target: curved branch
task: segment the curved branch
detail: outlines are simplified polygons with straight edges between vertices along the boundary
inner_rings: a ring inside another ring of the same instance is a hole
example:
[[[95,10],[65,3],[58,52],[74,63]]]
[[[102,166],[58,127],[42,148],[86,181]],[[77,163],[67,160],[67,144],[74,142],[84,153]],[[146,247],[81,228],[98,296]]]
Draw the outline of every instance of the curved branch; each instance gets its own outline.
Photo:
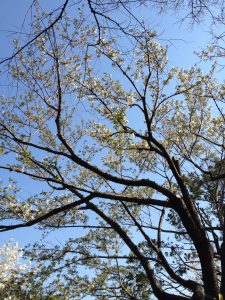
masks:
[[[181,296],[180,296],[169,294],[163,291],[159,283],[156,278],[153,270],[150,266],[147,259],[146,258],[138,248],[129,237],[125,231],[120,227],[120,225],[113,220],[102,211],[97,208],[97,206],[92,203],[88,203],[86,206],[87,208],[92,210],[93,211],[98,215],[116,231],[121,238],[129,248],[136,256],[139,260],[146,273],[146,274],[151,285],[154,293],[158,299],[163,300],[187,300],[188,298]]]
[[[21,52],[31,44],[42,35],[46,33],[52,28],[53,28],[56,23],[62,18],[64,12],[69,1],[70,0],[65,0],[64,4],[63,5],[59,15],[58,16],[50,25],[45,28],[33,38],[26,43],[19,49],[13,54],[9,57],[6,58],[1,61],[0,60],[0,65],[4,63],[13,59],[14,58]]]
[[[25,223],[22,223],[14,225],[0,225],[0,232],[2,232],[12,230],[18,228],[25,227],[29,227],[41,222],[61,212],[64,212],[76,207],[82,204],[84,204],[93,199],[94,197],[91,195],[88,196],[82,199],[71,203],[49,211],[49,212],[39,217]]]

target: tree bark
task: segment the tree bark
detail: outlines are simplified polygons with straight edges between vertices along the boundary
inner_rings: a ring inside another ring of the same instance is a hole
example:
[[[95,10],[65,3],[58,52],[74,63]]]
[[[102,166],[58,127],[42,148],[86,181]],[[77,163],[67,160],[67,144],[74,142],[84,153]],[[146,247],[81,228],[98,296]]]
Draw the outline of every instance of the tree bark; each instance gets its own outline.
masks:
[[[224,227],[225,221],[225,210],[224,212],[223,229],[223,240],[220,250],[221,266],[221,271],[222,275],[221,276],[220,293],[224,296],[225,296],[225,225]]]
[[[191,238],[193,242],[199,257],[201,265],[202,271],[202,278],[204,286],[205,292],[206,294],[216,298],[218,296],[219,290],[217,278],[216,270],[214,262],[214,257],[212,248],[203,228],[202,229],[200,221],[199,223],[199,229],[196,225],[184,204],[181,199],[180,200],[173,203],[173,207],[178,214],[187,232]]]

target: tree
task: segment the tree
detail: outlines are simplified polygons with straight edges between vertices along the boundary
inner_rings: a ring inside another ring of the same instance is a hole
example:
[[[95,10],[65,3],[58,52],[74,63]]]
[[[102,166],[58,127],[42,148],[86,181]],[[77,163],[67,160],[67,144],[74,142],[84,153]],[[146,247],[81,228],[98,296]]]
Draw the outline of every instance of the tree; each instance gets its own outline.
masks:
[[[5,243],[0,250],[0,299],[11,300],[26,299],[30,299],[28,295],[26,295],[24,286],[23,288],[17,281],[17,275],[21,276],[21,273],[27,272],[29,268],[29,263],[23,263],[20,261],[22,257],[23,253],[22,249],[18,247],[18,243],[14,243],[12,239]],[[23,285],[23,281],[19,283]]]
[[[51,246],[38,243],[27,249],[26,254],[39,263],[37,272],[17,280],[25,280],[34,276],[44,296],[51,299],[81,299],[91,295],[96,299],[193,299],[202,299],[203,294],[212,299],[225,294],[224,215],[224,117],[223,110],[225,85],[215,81],[216,64],[212,64],[210,71],[206,74],[196,65],[188,70],[171,67],[168,61],[166,45],[161,45],[156,32],[151,30],[128,10],[130,2],[114,1],[107,3],[110,17],[101,1],[97,2],[87,1],[89,12],[80,4],[74,4],[73,17],[66,14],[69,1],[65,1],[57,18],[53,15],[43,13],[36,2],[36,16],[32,26],[33,38],[21,45],[18,39],[14,40],[16,50],[14,55],[1,63],[8,66],[7,81],[10,75],[11,92],[9,97],[1,96],[0,135],[1,158],[0,169],[13,178],[2,181],[1,194],[1,231],[36,225],[41,230],[68,228],[83,228],[83,235],[70,238],[60,246]],[[27,197],[21,192],[20,187],[29,184],[31,195]],[[129,20],[124,18],[120,9],[129,14]],[[8,219],[13,220],[11,225],[3,222]]]

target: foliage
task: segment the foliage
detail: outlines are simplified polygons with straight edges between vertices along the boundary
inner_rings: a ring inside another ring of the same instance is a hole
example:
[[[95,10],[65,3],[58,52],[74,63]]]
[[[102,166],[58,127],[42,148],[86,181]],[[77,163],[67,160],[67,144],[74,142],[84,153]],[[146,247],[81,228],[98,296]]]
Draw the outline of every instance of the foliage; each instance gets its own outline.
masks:
[[[13,279],[7,278],[6,286],[11,285],[18,299],[55,299],[137,299],[185,299],[200,299],[199,290],[211,297],[217,297],[219,291],[225,295],[224,214],[224,105],[225,83],[216,81],[217,64],[213,62],[207,74],[196,65],[187,70],[171,67],[167,55],[167,46],[165,42],[160,44],[158,35],[143,22],[138,21],[132,13],[131,7],[143,1],[112,1],[107,3],[88,1],[86,6],[72,1],[65,1],[56,20],[54,13],[46,14],[35,0],[35,15],[31,28],[34,38],[22,45],[19,39],[14,38],[15,54],[3,61],[1,65],[7,64],[7,76],[12,88],[9,96],[0,96],[0,146],[1,157],[0,168],[5,174],[1,184],[0,211],[1,221],[0,232],[35,225],[46,234],[53,230],[75,229],[72,238],[66,234],[61,244],[53,245],[48,241],[28,246],[24,251],[32,262],[26,272],[13,273]],[[208,48],[201,55],[209,59],[213,58],[211,54],[218,49],[219,44],[215,44],[213,50]],[[29,189],[29,197],[21,188]],[[10,225],[3,220],[10,220]]]

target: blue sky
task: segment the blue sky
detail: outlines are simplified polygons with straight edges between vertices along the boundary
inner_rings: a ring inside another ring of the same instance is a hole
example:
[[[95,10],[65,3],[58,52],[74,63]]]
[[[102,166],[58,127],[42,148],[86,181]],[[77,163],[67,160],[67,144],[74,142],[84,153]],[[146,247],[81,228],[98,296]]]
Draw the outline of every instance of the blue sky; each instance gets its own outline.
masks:
[[[206,31],[207,24],[192,28],[187,23],[181,24],[178,21],[178,15],[174,16],[171,11],[167,15],[163,14],[159,16],[153,11],[141,9],[136,10],[136,15],[149,21],[151,26],[161,34],[160,39],[163,44],[168,44],[168,40],[171,40],[168,54],[171,65],[187,68],[200,60],[192,54],[194,50],[201,50],[201,47],[209,40],[209,36]],[[27,12],[32,0],[9,0],[0,2],[0,40],[1,44],[0,53],[0,57],[3,58],[10,55],[13,51],[11,41],[14,32],[20,31],[21,25]],[[41,234],[32,228],[25,229],[19,229],[1,234],[0,245],[6,242],[9,238],[13,237],[22,246],[28,242],[35,241],[36,239],[41,237]],[[61,0],[50,1],[42,1],[49,11],[53,7],[55,7],[64,2]],[[51,234],[51,238],[56,240],[61,238],[64,234],[63,231]],[[24,182],[26,186],[24,192],[29,193],[30,189],[37,188],[28,183],[25,178]],[[6,91],[1,82],[0,83],[0,94],[4,94]],[[5,173],[0,173],[0,177],[4,179]],[[69,233],[73,234],[74,230]],[[28,28],[26,24],[25,29]],[[35,185],[34,181],[32,184]]]
[[[193,50],[200,51],[209,39],[209,36],[206,29],[208,24],[202,24],[197,27],[191,28],[187,22],[182,24],[178,22],[179,17],[170,12],[167,15],[163,14],[160,16],[156,15],[156,12],[144,9],[136,10],[136,14],[139,18],[143,18],[149,21],[149,26],[161,33],[159,39],[162,44],[167,44],[170,39],[168,55],[171,66],[176,66],[186,68],[192,67],[194,63],[200,60],[193,54]],[[13,37],[13,32],[19,31],[25,15],[32,1],[32,0],[9,0],[0,2],[0,39],[1,43],[0,54],[0,58],[4,58],[11,55],[13,50],[11,45],[11,40]],[[20,246],[22,246],[35,241],[41,239],[42,232],[37,231],[33,228],[23,228],[3,233],[0,233],[0,246],[6,242],[10,238],[14,238],[15,241],[18,241]],[[52,232],[47,238],[55,243],[65,240],[68,237],[74,237],[80,235],[82,230],[67,229]],[[38,185],[33,181],[24,178],[21,182],[24,186],[23,193],[24,195],[33,193],[33,191],[38,189]],[[49,10],[54,7],[63,2],[63,0],[58,0],[44,1],[41,2],[47,4]],[[0,78],[0,95],[8,92],[3,85],[1,87],[1,76]],[[0,178],[4,178],[6,174],[0,171]],[[25,29],[28,28],[26,24]]]
[[[188,21],[182,23],[178,21],[182,15],[176,14],[170,11],[166,14],[159,15],[154,11],[144,8],[145,9],[140,8],[135,10],[136,15],[141,19],[145,19],[152,28],[156,29],[159,34],[160,32],[160,38],[162,42],[168,44],[167,39],[171,41],[169,56],[171,63],[185,68],[194,64],[192,63],[199,60],[193,56],[193,50],[200,50],[205,43],[209,40],[209,36],[207,32],[207,23],[202,23],[197,26],[191,27]],[[12,53],[11,42],[14,33],[20,31],[25,16],[33,0],[8,0],[6,1],[1,1],[0,6],[0,42],[1,40],[0,57],[2,58]],[[50,11],[52,7],[56,7],[61,4],[63,0],[46,1],[42,0],[40,2],[47,11]]]
[[[33,0],[9,0],[7,1],[1,1],[0,6],[0,41],[1,45],[0,52],[0,57],[1,59],[11,55],[13,53],[12,42],[13,37],[15,37],[15,32],[20,32],[25,16],[29,16],[29,8]],[[13,238],[16,241],[18,241],[20,246],[23,246],[30,242],[33,242],[41,238],[42,232],[38,231],[33,228],[28,228],[5,232],[0,233],[0,246],[6,242],[7,242],[9,238]],[[38,189],[38,185],[33,181],[26,178],[20,179],[20,183],[24,186],[23,190],[23,194],[29,196],[32,194],[34,189]],[[58,7],[64,1],[60,0],[55,0],[53,1],[40,1],[48,11],[53,7]],[[7,95],[9,91],[5,86],[6,82],[2,80],[2,77],[0,77],[0,95],[4,94]],[[1,171],[0,172],[0,180],[5,179],[6,173]],[[53,234],[52,237],[54,239],[60,239],[61,234],[58,231],[57,236]],[[26,26],[25,23],[24,29],[28,28],[29,20]]]

